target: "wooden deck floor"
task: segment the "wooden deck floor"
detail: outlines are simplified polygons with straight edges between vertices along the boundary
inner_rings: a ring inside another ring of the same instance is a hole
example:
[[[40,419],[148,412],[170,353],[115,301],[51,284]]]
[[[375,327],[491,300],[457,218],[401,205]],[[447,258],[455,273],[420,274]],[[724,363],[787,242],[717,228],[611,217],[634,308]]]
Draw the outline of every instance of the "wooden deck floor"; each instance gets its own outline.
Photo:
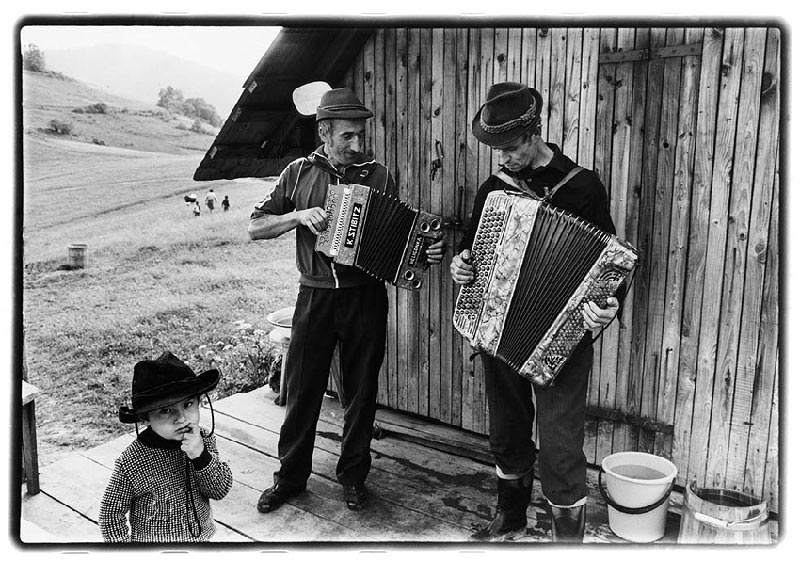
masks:
[[[234,486],[226,498],[211,504],[219,527],[214,542],[241,543],[269,543],[273,545],[349,543],[430,543],[461,544],[461,549],[480,544],[467,542],[471,532],[491,519],[495,501],[495,482],[492,465],[485,456],[485,440],[480,436],[427,424],[387,411],[378,411],[382,437],[373,440],[373,468],[366,483],[372,492],[371,502],[364,511],[352,512],[345,508],[335,474],[341,436],[341,408],[335,399],[326,399],[318,426],[313,468],[307,491],[273,513],[259,514],[254,507],[262,490],[272,484],[272,474],[279,465],[276,457],[278,434],[285,409],[274,404],[275,395],[266,388],[229,397],[215,404],[216,433],[221,457],[228,462],[234,474]],[[21,540],[25,543],[101,543],[98,522],[99,501],[116,457],[134,436],[130,434],[41,469],[41,493],[31,497],[22,492]],[[609,529],[605,505],[594,487],[588,502],[586,543],[622,543]],[[528,514],[527,542],[549,542],[549,520],[537,480]],[[666,535],[659,543],[676,543],[679,525],[679,509],[671,506]],[[207,409],[200,423],[211,426]],[[473,453],[458,450],[466,443]],[[597,482],[596,473],[589,477],[590,484]]]

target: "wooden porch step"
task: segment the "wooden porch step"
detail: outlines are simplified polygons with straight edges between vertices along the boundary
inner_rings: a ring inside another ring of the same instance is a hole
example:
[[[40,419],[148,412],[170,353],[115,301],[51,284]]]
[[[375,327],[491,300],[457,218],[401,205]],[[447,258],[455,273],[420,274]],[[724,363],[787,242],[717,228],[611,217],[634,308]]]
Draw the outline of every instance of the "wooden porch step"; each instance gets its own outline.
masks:
[[[20,538],[25,543],[89,543],[102,541],[97,524],[83,515],[51,497],[48,493],[48,489],[44,487],[44,491],[36,495],[22,494],[22,515],[20,523]]]
[[[342,508],[341,487],[335,479],[340,443],[341,428],[322,418],[318,424],[309,493],[290,500],[292,504],[354,528],[366,541],[407,540],[412,536],[419,540],[462,541],[471,533],[470,522],[475,518],[469,512],[486,511],[483,495],[475,490],[468,494],[459,494],[451,503],[461,502],[461,509],[445,508],[448,502],[445,496],[456,490],[445,481],[465,472],[466,459],[461,466],[451,458],[443,459],[442,454],[414,444],[398,444],[391,440],[373,440],[373,468],[366,483],[373,492],[369,519]],[[217,426],[221,433],[241,443],[256,443],[260,454],[270,460],[272,466],[253,466],[252,459],[237,457],[236,464],[243,472],[238,476],[245,483],[262,489],[272,484],[272,474],[279,466],[276,458],[278,434],[269,428],[279,427],[283,417],[283,409],[268,408],[269,400],[251,394],[239,396],[215,407],[218,412],[230,415],[217,415]]]

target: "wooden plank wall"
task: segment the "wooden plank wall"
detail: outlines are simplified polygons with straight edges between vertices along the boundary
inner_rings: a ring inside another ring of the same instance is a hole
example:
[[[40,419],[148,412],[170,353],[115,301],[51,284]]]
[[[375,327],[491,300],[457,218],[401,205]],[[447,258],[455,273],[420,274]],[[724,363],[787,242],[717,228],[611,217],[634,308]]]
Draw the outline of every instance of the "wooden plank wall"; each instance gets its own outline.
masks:
[[[344,80],[376,112],[368,128],[368,144],[396,177],[402,196],[414,205],[446,217],[449,250],[442,267],[432,269],[421,293],[390,289],[390,335],[380,381],[380,403],[485,435],[489,430],[481,363],[451,325],[455,291],[447,267],[462,233],[456,227],[467,219],[477,189],[494,168],[491,151],[473,138],[470,124],[490,84],[508,79],[537,87],[545,102],[543,136],[583,166],[594,169],[608,188],[610,210],[620,235],[642,250],[642,262],[630,288],[621,319],[610,327],[596,345],[596,359],[590,381],[589,406],[621,416],[598,416],[587,421],[586,455],[591,464],[616,451],[639,450],[670,457],[679,468],[679,485],[696,479],[701,485],[734,489],[767,498],[774,512],[778,501],[778,324],[781,30],[777,28],[377,28]],[[600,65],[601,54],[650,48],[651,58]],[[695,55],[653,57],[659,48],[695,44],[702,47]],[[653,423],[623,423],[623,416]]]

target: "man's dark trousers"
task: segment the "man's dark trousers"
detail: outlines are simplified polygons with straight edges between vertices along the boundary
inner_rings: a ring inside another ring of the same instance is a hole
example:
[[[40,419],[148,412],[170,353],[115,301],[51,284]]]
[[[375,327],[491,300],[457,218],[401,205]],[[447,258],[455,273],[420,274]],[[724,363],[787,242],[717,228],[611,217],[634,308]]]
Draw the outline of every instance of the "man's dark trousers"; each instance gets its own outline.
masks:
[[[586,460],[583,452],[585,408],[589,374],[593,357],[593,349],[590,345],[570,358],[552,385],[546,389],[536,389],[536,420],[538,428],[539,468],[543,494],[552,503],[558,505],[570,505],[586,496]],[[537,457],[536,445],[531,441],[534,418],[534,406],[531,393],[533,389],[531,383],[498,359],[482,354],[490,419],[490,447],[498,467],[505,475],[522,475],[531,470]]]
[[[342,381],[346,401],[340,458],[337,465],[337,478],[343,485],[363,484],[371,465],[370,446],[374,424],[379,370],[384,357],[388,303],[385,285],[379,281],[357,287],[330,289],[300,287],[293,319],[292,334],[286,358],[287,407],[278,447],[281,468],[274,475],[275,481],[290,487],[304,488],[311,471],[316,427],[322,402],[328,383],[331,359],[338,340],[340,346]]]

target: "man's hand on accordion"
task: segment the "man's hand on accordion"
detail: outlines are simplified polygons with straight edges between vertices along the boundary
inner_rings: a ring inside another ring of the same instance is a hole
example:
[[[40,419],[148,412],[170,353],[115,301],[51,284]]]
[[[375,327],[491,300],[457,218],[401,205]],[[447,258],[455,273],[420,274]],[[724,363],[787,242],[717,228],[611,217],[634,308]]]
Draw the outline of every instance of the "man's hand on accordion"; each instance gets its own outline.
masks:
[[[426,251],[427,261],[430,264],[440,264],[443,260],[447,247],[446,241],[440,237],[436,242],[427,247]]]
[[[459,285],[466,285],[470,283],[474,280],[474,273],[473,266],[471,262],[471,253],[469,249],[464,249],[461,253],[454,256],[450,265],[451,278]]]
[[[600,329],[601,330],[611,322],[616,316],[619,309],[619,303],[616,297],[608,297],[604,308],[591,301],[586,302],[583,307],[584,327],[592,332],[595,337]]]
[[[327,226],[327,215],[324,209],[320,207],[314,207],[297,212],[297,218],[300,224],[307,227],[316,235],[324,231]]]

